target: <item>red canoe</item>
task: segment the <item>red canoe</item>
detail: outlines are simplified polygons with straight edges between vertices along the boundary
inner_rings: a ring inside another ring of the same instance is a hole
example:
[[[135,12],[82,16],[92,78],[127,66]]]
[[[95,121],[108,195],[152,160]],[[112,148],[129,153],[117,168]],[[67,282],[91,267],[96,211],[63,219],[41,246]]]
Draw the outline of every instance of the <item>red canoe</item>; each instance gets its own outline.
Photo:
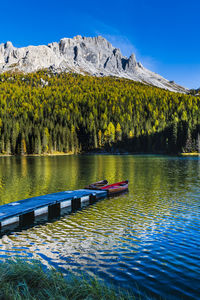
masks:
[[[102,187],[98,188],[102,190],[106,190],[108,191],[108,195],[112,195],[124,192],[128,190],[128,180],[127,180],[125,181],[124,181],[108,185],[106,185]]]
[[[96,182],[89,185],[85,187],[85,189],[100,190],[106,190],[108,191],[108,195],[112,195],[117,194],[124,192],[128,190],[128,180],[108,185],[108,181],[106,180],[102,180],[97,182]]]

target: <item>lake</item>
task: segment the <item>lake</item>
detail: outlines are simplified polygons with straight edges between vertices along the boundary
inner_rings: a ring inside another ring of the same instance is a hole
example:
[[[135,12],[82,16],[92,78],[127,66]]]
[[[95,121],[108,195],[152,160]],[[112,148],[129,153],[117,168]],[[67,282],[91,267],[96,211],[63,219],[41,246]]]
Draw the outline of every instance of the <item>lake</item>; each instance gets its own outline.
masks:
[[[81,188],[89,183],[103,179],[113,182],[129,179],[129,192],[117,197],[102,200],[75,213],[66,216],[54,222],[34,227],[29,229],[3,236],[0,240],[0,259],[15,257],[27,259],[39,259],[45,265],[50,265],[61,270],[66,275],[69,268],[76,274],[84,273],[98,277],[108,283],[130,289],[136,294],[140,293],[141,297],[173,299],[199,299],[200,293],[200,157],[171,157],[165,156],[119,155],[74,155],[72,156],[37,157],[0,157],[0,205],[34,196],[68,190]]]

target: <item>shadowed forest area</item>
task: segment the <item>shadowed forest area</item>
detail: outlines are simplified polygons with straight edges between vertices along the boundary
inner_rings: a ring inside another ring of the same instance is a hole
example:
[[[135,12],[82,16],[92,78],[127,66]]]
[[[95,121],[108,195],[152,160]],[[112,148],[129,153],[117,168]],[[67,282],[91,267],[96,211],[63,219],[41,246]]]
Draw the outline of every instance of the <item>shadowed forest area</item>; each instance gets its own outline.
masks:
[[[0,75],[0,154],[36,154],[60,152],[70,153],[78,153],[91,150],[124,151],[148,153],[161,153],[200,152],[200,97],[172,92],[129,80],[110,77],[104,77],[100,78],[67,73],[54,74],[48,71],[41,71],[25,75],[21,73],[17,74],[5,73]]]

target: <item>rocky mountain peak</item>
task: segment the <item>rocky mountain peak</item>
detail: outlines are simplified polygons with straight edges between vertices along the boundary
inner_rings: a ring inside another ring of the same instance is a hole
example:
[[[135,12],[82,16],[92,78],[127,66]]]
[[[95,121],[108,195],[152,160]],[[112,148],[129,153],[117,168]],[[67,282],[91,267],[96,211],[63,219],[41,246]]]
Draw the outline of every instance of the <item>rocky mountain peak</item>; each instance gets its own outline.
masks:
[[[167,89],[174,91],[178,91],[185,92],[185,89],[144,68],[140,63],[137,63],[135,55],[133,54],[128,58],[122,55],[120,49],[113,47],[113,45],[102,36],[90,37],[84,37],[78,35],[73,38],[63,38],[58,42],[49,43],[48,45],[36,46],[31,46],[19,48],[14,47],[9,41],[4,44],[0,44],[0,73],[8,71],[21,71],[26,73],[30,72],[34,72],[40,69],[50,69],[56,72],[73,72],[85,74],[89,74],[95,76],[114,76],[126,78]]]
[[[78,40],[83,39],[81,35],[78,35],[73,38],[74,40]]]
[[[4,48],[6,49],[13,48],[13,46],[12,42],[8,41],[4,44]]]

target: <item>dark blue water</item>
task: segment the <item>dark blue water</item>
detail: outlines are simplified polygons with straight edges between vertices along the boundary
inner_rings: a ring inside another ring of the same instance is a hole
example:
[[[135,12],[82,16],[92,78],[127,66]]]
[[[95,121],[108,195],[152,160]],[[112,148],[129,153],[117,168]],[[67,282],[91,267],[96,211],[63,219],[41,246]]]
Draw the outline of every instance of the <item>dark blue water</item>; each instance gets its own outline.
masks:
[[[68,268],[77,274],[84,272],[90,275],[99,277],[106,282],[130,289],[136,294],[140,293],[141,297],[172,299],[200,299],[200,293],[200,158],[194,157],[130,156],[95,156],[78,156],[58,157],[0,158],[0,199],[2,204],[32,196],[69,189],[81,188],[90,182],[106,178],[111,182],[126,179],[130,181],[129,193],[114,198],[102,200],[96,204],[76,213],[65,217],[53,223],[39,226],[3,237],[0,242],[0,258],[15,257],[22,257],[26,259],[35,258],[40,259],[44,265],[51,265],[62,270],[66,275]]]

